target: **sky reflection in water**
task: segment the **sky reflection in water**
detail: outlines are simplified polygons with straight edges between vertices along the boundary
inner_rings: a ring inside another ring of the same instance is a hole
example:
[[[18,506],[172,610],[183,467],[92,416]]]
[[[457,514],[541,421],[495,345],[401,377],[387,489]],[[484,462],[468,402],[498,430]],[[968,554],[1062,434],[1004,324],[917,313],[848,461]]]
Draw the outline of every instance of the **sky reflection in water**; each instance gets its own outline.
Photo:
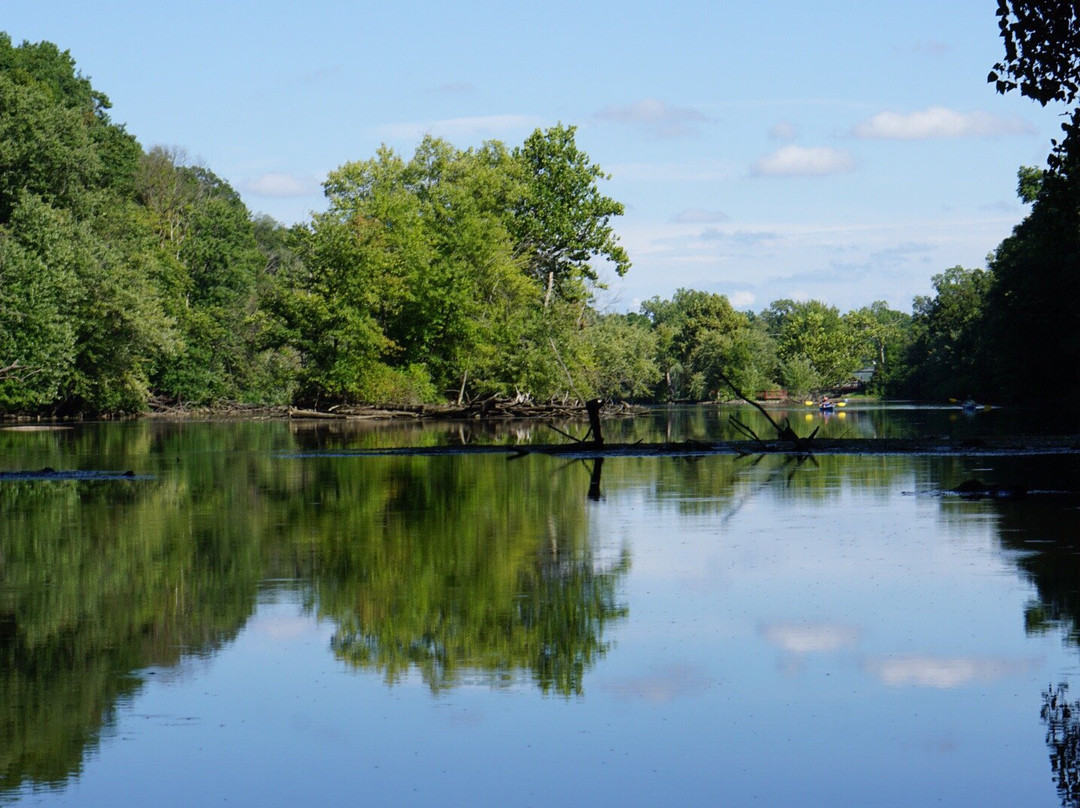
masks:
[[[284,424],[242,428],[231,443],[209,425],[187,425],[116,449],[102,435],[63,447],[24,447],[25,464],[50,454],[124,464],[155,479],[123,492],[73,482],[69,493],[41,481],[4,489],[3,530],[39,531],[31,515],[50,505],[63,511],[42,536],[106,518],[87,538],[140,529],[140,545],[177,549],[187,538],[204,544],[215,560],[197,596],[224,604],[198,625],[153,618],[174,633],[175,655],[156,645],[111,662],[112,677],[136,676],[137,686],[101,706],[105,728],[76,753],[70,775],[48,783],[17,753],[5,757],[5,800],[28,805],[204,804],[585,805],[1059,805],[1040,710],[1047,685],[1078,680],[1078,648],[1062,641],[1072,625],[1065,603],[1076,574],[1046,549],[1078,538],[1076,501],[997,503],[928,494],[976,475],[997,483],[1034,474],[1023,459],[826,457],[796,466],[781,458],[611,459],[603,467],[602,500],[588,501],[589,464],[541,457],[283,459],[277,453],[297,444]],[[56,619],[29,613],[31,580],[13,581],[17,544],[8,544],[0,605],[43,633]],[[9,727],[31,736],[50,720],[7,687]],[[1052,459],[1039,468],[1076,487],[1076,459]],[[550,627],[571,626],[577,634],[562,659],[553,634]],[[138,568],[172,581],[169,570],[141,560]]]

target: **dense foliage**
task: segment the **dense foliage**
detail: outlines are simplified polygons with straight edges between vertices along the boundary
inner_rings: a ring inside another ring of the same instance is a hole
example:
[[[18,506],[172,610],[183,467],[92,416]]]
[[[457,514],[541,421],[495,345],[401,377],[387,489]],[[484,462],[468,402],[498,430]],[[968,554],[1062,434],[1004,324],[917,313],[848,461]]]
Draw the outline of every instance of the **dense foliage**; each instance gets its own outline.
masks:
[[[327,210],[292,228],[251,214],[230,184],[174,148],[144,148],[108,115],[109,100],[77,71],[71,55],[48,43],[14,45],[0,33],[0,413],[137,413],[156,403],[196,405],[230,401],[268,404],[417,403],[501,395],[536,399],[604,397],[648,401],[705,400],[781,390],[798,397],[849,386],[859,370],[876,394],[921,397],[1017,398],[1054,392],[1080,359],[1076,269],[1080,248],[1076,121],[1067,122],[1046,169],[1021,168],[1017,193],[1034,208],[982,269],[952,268],[934,277],[935,295],[916,299],[911,315],[880,302],[844,313],[820,301],[777,300],[759,313],[737,312],[724,295],[680,288],[670,299],[651,298],[632,314],[603,313],[594,304],[605,273],[624,274],[631,266],[611,224],[624,208],[600,190],[606,175],[578,146],[571,125],[537,130],[516,148],[494,141],[464,151],[441,139],[426,137],[409,157],[384,147],[369,159],[343,163],[324,182]],[[1001,2],[999,10],[1007,55],[990,76],[1002,92],[1016,87],[1042,103],[1077,100],[1075,18],[1043,14],[1055,2]],[[1072,371],[1064,387],[1080,387]]]
[[[1080,376],[1075,372],[1080,360],[1080,315],[1075,302],[1080,289],[1080,109],[1080,14],[1075,3],[1058,0],[999,0],[997,13],[1005,51],[1004,59],[995,65],[988,78],[1002,94],[1015,90],[1043,105],[1055,103],[1067,105],[1063,139],[1053,141],[1046,172],[1029,167],[1021,168],[1018,190],[1021,199],[1033,205],[1031,213],[996,250],[990,262],[991,276],[980,321],[982,355],[979,368],[990,386],[1009,397],[1059,397],[1080,393]]]

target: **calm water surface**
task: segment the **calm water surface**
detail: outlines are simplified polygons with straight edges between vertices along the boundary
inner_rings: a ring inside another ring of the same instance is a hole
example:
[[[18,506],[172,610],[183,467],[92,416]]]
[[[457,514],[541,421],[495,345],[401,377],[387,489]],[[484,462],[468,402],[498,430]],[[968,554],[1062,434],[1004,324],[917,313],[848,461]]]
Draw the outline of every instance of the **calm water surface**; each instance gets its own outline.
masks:
[[[369,457],[348,452],[382,446],[562,441],[544,426],[140,422],[80,425],[63,431],[0,430],[0,470],[113,471],[102,479],[62,475],[0,476],[0,803],[26,805],[751,806],[1080,805],[1075,779],[1080,746],[1080,456],[985,458],[825,456],[800,462],[781,457],[609,458],[603,463],[536,456]],[[986,435],[998,431],[1065,431],[1023,412],[857,406],[827,419],[801,409],[788,413],[801,432],[849,436]],[[747,408],[658,410],[645,417],[605,424],[609,440],[729,439],[731,413],[765,433],[756,413]],[[971,478],[1035,489],[1020,501],[969,500],[941,492]]]

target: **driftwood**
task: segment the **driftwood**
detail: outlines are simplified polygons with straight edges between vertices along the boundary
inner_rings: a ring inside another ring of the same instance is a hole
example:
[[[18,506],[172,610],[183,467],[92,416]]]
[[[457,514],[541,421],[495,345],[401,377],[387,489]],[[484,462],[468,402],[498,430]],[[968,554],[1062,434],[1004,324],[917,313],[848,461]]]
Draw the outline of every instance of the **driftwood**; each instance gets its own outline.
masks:
[[[306,410],[289,408],[289,418],[314,419],[345,419],[346,415],[336,412],[325,412],[313,410]]]

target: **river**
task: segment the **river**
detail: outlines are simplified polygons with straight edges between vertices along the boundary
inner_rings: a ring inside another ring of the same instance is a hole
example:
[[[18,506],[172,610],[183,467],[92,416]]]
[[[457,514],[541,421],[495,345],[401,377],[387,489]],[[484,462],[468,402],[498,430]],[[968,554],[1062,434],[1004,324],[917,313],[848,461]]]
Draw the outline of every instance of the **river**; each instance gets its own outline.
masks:
[[[1080,455],[977,457],[864,456],[614,457],[602,462],[535,455],[368,456],[370,448],[562,441],[545,425],[247,421],[145,421],[0,430],[0,803],[22,805],[752,806],[1080,805],[1080,552]],[[828,418],[808,407],[785,412],[799,432],[832,437],[954,436],[1069,431],[1044,413],[852,403]],[[735,439],[731,415],[764,432],[759,414],[746,407],[665,408],[604,424],[611,441]],[[968,479],[1029,489],[1022,499],[968,498],[949,491]]]

